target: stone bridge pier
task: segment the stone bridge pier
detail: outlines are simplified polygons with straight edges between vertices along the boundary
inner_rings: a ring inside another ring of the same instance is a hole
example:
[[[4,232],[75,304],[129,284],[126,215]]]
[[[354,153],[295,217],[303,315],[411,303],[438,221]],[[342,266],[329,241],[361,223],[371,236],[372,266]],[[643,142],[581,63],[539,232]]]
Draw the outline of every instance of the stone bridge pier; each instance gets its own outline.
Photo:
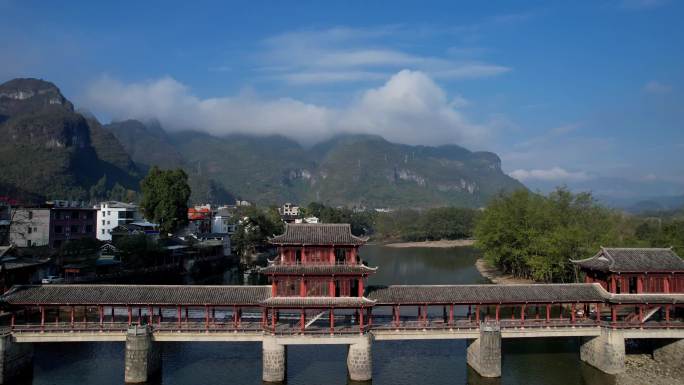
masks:
[[[0,333],[0,384],[6,384],[14,382],[14,380],[30,373],[32,369],[33,347],[32,343],[17,343],[12,340],[12,334],[8,331]]]
[[[148,326],[141,327],[137,326],[133,326],[128,329],[126,336],[125,359],[125,383],[144,383],[160,372],[161,366],[161,352],[160,345],[152,340],[152,332]]]
[[[482,322],[480,325],[480,337],[472,340],[468,340],[467,355],[467,364],[474,369],[477,373],[483,377],[501,377],[501,336],[500,325],[497,323],[490,323]]]
[[[349,379],[353,381],[370,381],[372,377],[372,352],[371,354],[372,341],[371,336],[368,334],[358,338],[358,342],[348,345],[348,352],[347,362]]]
[[[623,331],[609,328],[601,328],[601,332],[599,336],[593,337],[582,337],[580,351],[580,359],[590,365],[608,374],[618,374],[625,371],[625,341]]]
[[[275,337],[271,336],[264,336],[262,344],[262,380],[265,382],[280,383],[285,382],[286,378],[287,360],[287,350],[286,345],[278,343]]]

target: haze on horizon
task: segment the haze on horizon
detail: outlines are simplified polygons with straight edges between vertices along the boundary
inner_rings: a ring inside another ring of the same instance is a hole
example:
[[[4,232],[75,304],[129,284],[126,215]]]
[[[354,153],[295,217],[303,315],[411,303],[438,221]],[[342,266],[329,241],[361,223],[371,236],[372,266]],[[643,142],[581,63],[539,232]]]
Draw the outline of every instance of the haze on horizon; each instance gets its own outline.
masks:
[[[54,82],[79,108],[89,110],[104,121],[126,119],[158,119],[167,130],[197,129],[216,135],[240,133],[259,135],[280,134],[309,145],[343,133],[378,134],[393,142],[432,145],[455,143],[470,149],[494,151],[502,157],[504,171],[533,188],[548,189],[561,184],[618,197],[684,195],[684,74],[683,27],[684,3],[664,0],[617,0],[552,3],[542,1],[435,2],[429,6],[416,2],[395,2],[390,6],[365,2],[243,5],[217,2],[185,3],[162,2],[101,4],[87,1],[53,4],[30,1],[0,0],[0,63],[0,82],[16,77],[37,77]]]

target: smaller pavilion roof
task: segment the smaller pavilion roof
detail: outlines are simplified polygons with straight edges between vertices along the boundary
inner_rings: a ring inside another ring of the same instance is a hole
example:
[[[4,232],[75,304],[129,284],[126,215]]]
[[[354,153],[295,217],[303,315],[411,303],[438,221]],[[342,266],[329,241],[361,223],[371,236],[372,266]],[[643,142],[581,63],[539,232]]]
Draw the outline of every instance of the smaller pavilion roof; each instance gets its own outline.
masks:
[[[274,237],[269,240],[271,244],[281,245],[363,245],[366,241],[351,234],[351,228],[349,224],[293,224],[289,223],[285,225],[285,233]]]
[[[684,304],[684,293],[642,293],[640,294],[612,294],[607,302],[613,303],[622,304]]]
[[[353,265],[343,264],[345,265],[321,264],[315,265],[301,264],[297,265],[279,264],[272,264],[266,267],[260,269],[261,273],[266,274],[297,275],[357,275],[375,273],[378,267],[373,268],[360,264]]]
[[[684,261],[670,248],[611,248],[601,247],[600,251],[595,255],[589,258],[578,260],[571,260],[571,262],[584,269],[601,271],[606,272],[661,272],[684,271]]]
[[[420,304],[424,303],[445,304],[487,304],[510,303],[541,303],[604,302],[609,294],[598,284],[541,284],[497,285],[490,284],[478,285],[397,285],[377,289],[369,288],[369,299],[376,300],[378,305],[387,304]]]
[[[376,301],[363,297],[307,297],[288,296],[284,297],[271,297],[263,301],[262,305],[269,307],[298,308],[306,307],[308,308],[323,307],[352,308],[373,306]]]

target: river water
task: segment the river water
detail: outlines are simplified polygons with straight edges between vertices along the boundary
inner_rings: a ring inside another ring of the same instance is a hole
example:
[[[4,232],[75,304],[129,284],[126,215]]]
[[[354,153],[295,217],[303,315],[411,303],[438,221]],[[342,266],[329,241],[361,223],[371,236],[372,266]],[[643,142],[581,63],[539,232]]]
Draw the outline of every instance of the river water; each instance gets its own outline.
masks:
[[[610,378],[580,362],[578,341],[574,339],[503,340],[503,373],[501,379],[482,379],[466,366],[465,341],[428,341],[378,342],[373,345],[373,385],[416,385],[420,384],[449,385],[503,384],[512,385],[604,385],[612,383]],[[191,385],[261,384],[261,343],[221,343],[163,343],[162,375],[154,384],[173,385]],[[361,254],[370,266],[379,266],[378,272],[369,280],[369,285],[408,284],[455,284],[488,283],[473,266],[479,254],[472,248],[433,249],[423,248],[399,249],[376,245],[362,247]],[[124,343],[102,343],[54,344],[35,344],[33,378],[25,383],[37,385],[123,384],[124,366]],[[291,385],[347,384],[346,346],[289,346],[288,351],[287,382]],[[227,272],[222,279],[228,283],[234,283],[237,275]]]

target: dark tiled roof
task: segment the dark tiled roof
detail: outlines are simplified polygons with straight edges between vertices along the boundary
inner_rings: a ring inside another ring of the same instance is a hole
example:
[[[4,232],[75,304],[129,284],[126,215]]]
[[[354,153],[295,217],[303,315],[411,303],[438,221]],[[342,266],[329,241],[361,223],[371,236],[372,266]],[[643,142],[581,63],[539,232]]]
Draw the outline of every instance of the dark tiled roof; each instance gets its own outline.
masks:
[[[270,239],[270,243],[280,245],[361,245],[365,242],[357,237],[352,235],[350,224],[286,224],[285,233]]]
[[[16,286],[0,297],[0,301],[9,304],[81,304],[86,305],[97,304],[186,305],[257,305],[270,296],[271,286],[194,286],[152,285],[51,285]]]
[[[585,269],[609,272],[635,272],[684,271],[684,261],[670,248],[603,248],[593,257],[580,260],[572,260],[572,262]]]
[[[368,298],[376,300],[378,304],[412,304],[427,303],[453,304],[501,303],[510,302],[529,303],[571,302],[603,302],[608,294],[599,284],[527,284],[525,285],[400,285],[376,289],[369,288]]]
[[[261,269],[262,274],[310,275],[324,275],[347,274],[365,274],[374,273],[378,268],[371,268],[361,264],[355,265],[323,265],[287,265],[273,264]]]
[[[612,294],[607,302],[616,303],[632,304],[636,303],[655,304],[684,304],[684,294],[647,293],[640,294]]]
[[[270,297],[262,302],[263,305],[271,307],[292,307],[296,308],[305,307],[351,307],[372,306],[376,302],[364,297],[303,297],[289,296],[287,297]]]

